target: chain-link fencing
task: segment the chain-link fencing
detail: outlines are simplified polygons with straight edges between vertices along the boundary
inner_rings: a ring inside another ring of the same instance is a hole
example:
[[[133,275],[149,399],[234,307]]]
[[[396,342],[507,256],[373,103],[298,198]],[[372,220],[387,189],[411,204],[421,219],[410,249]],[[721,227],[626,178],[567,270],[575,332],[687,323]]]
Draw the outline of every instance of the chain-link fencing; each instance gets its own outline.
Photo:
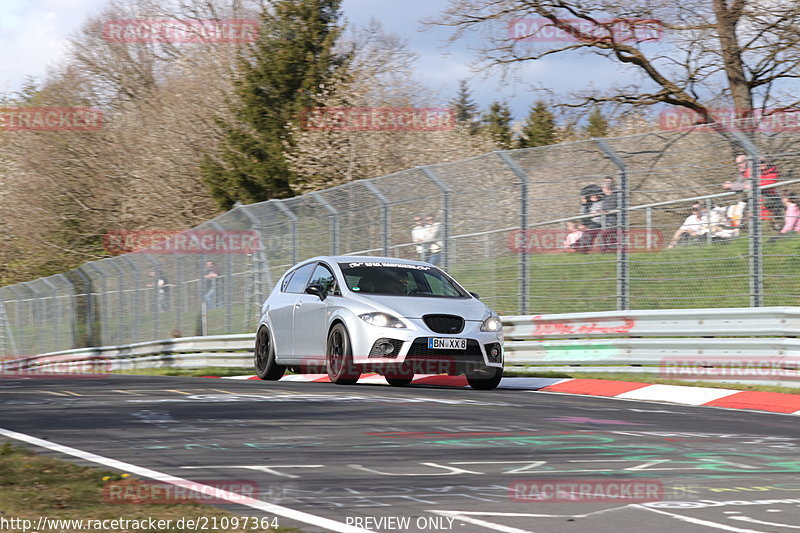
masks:
[[[186,336],[254,331],[262,303],[281,274],[297,261],[318,255],[371,255],[434,260],[501,314],[525,314],[636,309],[699,308],[793,305],[800,294],[800,208],[792,197],[800,188],[800,134],[795,131],[772,131],[742,121],[737,129],[705,126],[683,131],[660,131],[624,137],[588,140],[530,149],[496,152],[456,162],[421,167],[291,198],[240,206],[184,234],[209,235],[253,233],[260,246],[187,250],[178,246],[151,248],[87,263],[72,271],[0,289],[0,353],[7,355],[33,354],[86,346],[113,345]],[[428,218],[426,239],[412,238],[413,230]]]

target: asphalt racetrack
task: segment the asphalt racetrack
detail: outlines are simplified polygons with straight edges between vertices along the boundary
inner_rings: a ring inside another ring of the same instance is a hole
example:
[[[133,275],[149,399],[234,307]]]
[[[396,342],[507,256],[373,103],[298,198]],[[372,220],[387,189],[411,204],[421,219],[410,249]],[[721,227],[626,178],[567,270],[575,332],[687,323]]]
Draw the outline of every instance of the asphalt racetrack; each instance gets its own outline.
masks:
[[[83,464],[119,468],[143,479],[150,477],[170,483],[179,478],[205,484],[227,482],[229,490],[238,482],[258,487],[258,493],[225,507],[247,516],[276,516],[281,526],[299,527],[303,531],[417,531],[573,533],[778,532],[800,531],[800,431],[796,416],[516,390],[482,391],[418,386],[402,388],[365,384],[342,386],[324,383],[273,382],[126,376],[104,376],[84,379],[0,379],[0,441],[10,441]]]

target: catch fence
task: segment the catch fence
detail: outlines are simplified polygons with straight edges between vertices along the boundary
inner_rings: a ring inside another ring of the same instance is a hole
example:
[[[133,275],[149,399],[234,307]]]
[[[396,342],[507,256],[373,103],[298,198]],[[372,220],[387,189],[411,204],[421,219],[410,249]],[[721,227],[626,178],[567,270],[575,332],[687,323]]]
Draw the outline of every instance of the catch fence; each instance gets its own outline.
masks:
[[[257,323],[260,306],[281,274],[295,262],[317,255],[362,254],[417,259],[438,251],[440,265],[502,315],[517,315],[599,311],[796,305],[800,290],[800,236],[781,232],[786,214],[774,206],[774,192],[800,187],[800,134],[793,131],[770,132],[751,123],[739,123],[739,129],[703,127],[582,141],[529,149],[496,152],[456,162],[421,167],[282,200],[239,206],[184,234],[254,232],[260,238],[259,248],[188,253],[178,249],[146,250],[109,257],[54,276],[0,288],[0,355],[28,355],[89,346],[109,346],[169,338],[251,332]],[[564,247],[572,223],[592,225],[581,212],[581,192],[588,185],[601,185],[605,177],[613,178],[617,208],[589,218],[600,220],[601,228],[584,227],[576,246]],[[696,203],[705,212],[688,233],[669,245]],[[733,160],[744,154],[747,178],[742,187],[724,188],[723,184],[741,177]],[[416,217],[434,216],[434,225],[417,231],[412,238]],[[775,177],[777,184],[761,185]]]

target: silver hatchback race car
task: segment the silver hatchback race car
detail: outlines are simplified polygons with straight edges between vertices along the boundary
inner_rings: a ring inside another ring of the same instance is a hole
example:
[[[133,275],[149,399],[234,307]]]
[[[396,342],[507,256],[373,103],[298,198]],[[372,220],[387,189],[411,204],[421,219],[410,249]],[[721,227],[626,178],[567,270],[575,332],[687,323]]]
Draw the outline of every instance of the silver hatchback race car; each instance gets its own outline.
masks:
[[[500,383],[503,371],[503,335],[500,317],[436,266],[422,262],[382,257],[337,256],[313,258],[298,264],[283,275],[263,305],[256,340],[254,362],[258,376],[265,380],[279,380],[288,368],[302,373],[324,368],[333,383],[354,384],[363,372],[379,372],[393,386],[410,384],[415,374],[433,374],[464,375],[473,389],[493,389]]]

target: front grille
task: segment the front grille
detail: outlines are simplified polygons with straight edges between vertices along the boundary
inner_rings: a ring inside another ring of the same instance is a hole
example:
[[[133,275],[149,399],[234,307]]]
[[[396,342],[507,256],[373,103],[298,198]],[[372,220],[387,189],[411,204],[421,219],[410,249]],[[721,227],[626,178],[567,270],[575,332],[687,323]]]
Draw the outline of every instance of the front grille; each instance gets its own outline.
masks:
[[[444,315],[433,314],[429,315],[424,315],[422,318],[427,327],[433,332],[443,334],[457,334],[464,330],[464,320],[462,317],[454,315]]]

